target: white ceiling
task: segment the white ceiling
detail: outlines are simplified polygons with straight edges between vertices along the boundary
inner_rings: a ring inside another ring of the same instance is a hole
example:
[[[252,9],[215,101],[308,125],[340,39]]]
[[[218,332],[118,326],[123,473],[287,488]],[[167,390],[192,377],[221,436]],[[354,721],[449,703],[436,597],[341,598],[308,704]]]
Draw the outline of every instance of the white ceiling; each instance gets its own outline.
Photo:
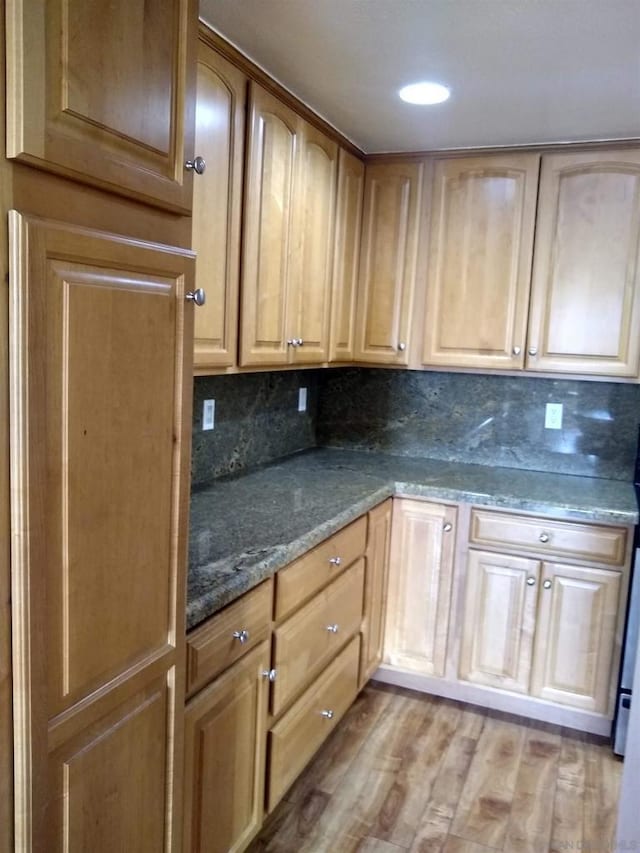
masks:
[[[640,0],[200,0],[202,18],[366,152],[401,151],[456,147],[640,137]],[[450,101],[433,107],[417,107],[402,103],[395,94],[403,84],[431,78],[452,88]]]

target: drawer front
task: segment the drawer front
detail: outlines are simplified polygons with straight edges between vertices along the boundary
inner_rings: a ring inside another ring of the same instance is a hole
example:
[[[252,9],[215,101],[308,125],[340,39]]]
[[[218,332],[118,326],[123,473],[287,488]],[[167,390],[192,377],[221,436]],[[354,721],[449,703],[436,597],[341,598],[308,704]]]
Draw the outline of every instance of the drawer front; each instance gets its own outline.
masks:
[[[360,629],[363,613],[364,577],[364,559],[359,561],[274,631],[274,665],[277,675],[272,692],[272,712],[277,715],[315,674],[321,670],[347,640]]]
[[[273,592],[273,582],[271,578],[216,614],[187,636],[187,695],[190,696],[261,641],[267,638],[270,630]]]
[[[357,687],[360,639],[357,635],[272,729],[270,733],[270,752],[268,798],[268,809],[271,811],[339,721],[353,701],[358,691]]]
[[[324,541],[306,554],[277,573],[276,580],[275,618],[278,621],[284,618],[332,580],[359,557],[363,555],[366,547],[367,517],[363,516]]]
[[[627,529],[603,526],[505,514],[474,509],[472,513],[470,540],[475,544],[500,548],[515,548],[543,554],[552,554],[581,560],[619,566],[624,564],[627,544]]]

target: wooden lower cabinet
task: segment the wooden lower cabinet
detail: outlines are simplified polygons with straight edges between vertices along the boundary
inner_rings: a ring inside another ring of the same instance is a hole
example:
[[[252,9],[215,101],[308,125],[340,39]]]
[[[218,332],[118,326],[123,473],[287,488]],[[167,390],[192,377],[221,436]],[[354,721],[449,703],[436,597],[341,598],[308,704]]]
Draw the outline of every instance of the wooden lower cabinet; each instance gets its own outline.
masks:
[[[369,680],[382,661],[386,612],[390,540],[391,536],[392,506],[394,502],[390,499],[369,512],[369,524],[367,545],[361,653],[359,683],[361,687]]]
[[[271,729],[269,737],[270,747],[268,797],[268,810],[272,811],[283,795],[336,725],[353,702],[358,692],[358,671],[360,651],[360,641],[357,635],[334,660],[316,681]]]
[[[609,710],[612,667],[622,575],[615,571],[548,563],[544,563],[542,569],[542,587],[540,592],[531,694],[557,703],[569,705],[591,711],[605,713]]]
[[[394,666],[423,674],[444,676],[450,613],[451,587],[452,583],[456,519],[457,511],[455,507],[408,499],[394,499],[384,660]]]
[[[260,828],[263,817],[268,680],[262,674],[269,669],[269,643],[263,642],[195,697],[187,706],[185,714],[185,816],[184,853],[235,853],[244,849]]]
[[[460,679],[480,684],[525,693],[529,691],[540,564],[537,560],[470,550],[467,563],[466,596],[459,673]]]

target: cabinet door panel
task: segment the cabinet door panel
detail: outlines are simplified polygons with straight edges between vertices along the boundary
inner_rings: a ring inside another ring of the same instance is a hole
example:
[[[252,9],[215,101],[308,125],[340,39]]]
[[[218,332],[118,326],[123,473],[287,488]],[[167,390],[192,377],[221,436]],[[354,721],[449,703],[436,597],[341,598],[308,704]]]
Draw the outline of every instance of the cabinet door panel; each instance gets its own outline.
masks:
[[[638,376],[640,358],[640,152],[622,151],[609,154],[599,151],[589,154],[553,155],[543,157],[537,222],[529,336],[529,345],[537,354],[528,356],[527,366],[532,369],[630,377]]]
[[[408,364],[409,331],[416,272],[419,216],[421,207],[423,165],[410,163],[367,166],[366,171],[358,305],[358,322],[356,342],[356,356],[358,360],[377,363]]]
[[[360,241],[364,187],[364,163],[341,148],[339,156],[337,203],[335,235],[335,252],[334,256],[330,361],[351,361],[354,357],[354,336]]]
[[[172,680],[168,761],[178,747],[183,687],[173,667],[184,654],[186,519],[189,462],[192,306],[185,307],[184,290],[192,285],[194,259],[192,253],[11,213],[11,378],[12,416],[14,696],[16,711],[16,762],[21,769],[16,795],[20,817],[16,832],[28,850],[31,837],[37,849],[59,849],[42,841],[51,837],[42,822],[49,800],[59,795],[42,784],[48,750],[53,747],[48,727],[64,725],[64,742],[71,743],[112,706],[114,695],[121,701],[159,670]],[[122,764],[116,764],[112,784],[119,791]],[[131,774],[138,773],[138,753],[131,758]]]
[[[529,691],[538,582],[540,573],[539,561],[470,550],[467,563],[466,600],[459,673],[462,680],[525,693]],[[527,584],[527,580],[533,580],[534,584]]]
[[[185,715],[185,825],[184,850],[190,853],[233,853],[244,849],[261,824],[264,804],[267,682],[261,673],[269,668],[269,644],[264,642],[193,699],[187,707]]]
[[[364,616],[362,626],[362,637],[359,685],[362,686],[373,674],[382,660],[384,640],[384,628],[386,615],[387,591],[392,512],[392,500],[390,499],[369,512],[364,599]]]
[[[536,154],[440,160],[435,165],[423,359],[425,364],[471,367],[520,368],[524,363],[525,342],[539,159]]]
[[[245,194],[245,222],[242,283],[241,365],[283,364],[288,362],[286,302],[291,276],[291,248],[290,243],[293,219],[294,181],[296,168],[300,118],[258,86],[251,83],[250,127]]]
[[[609,697],[621,575],[613,571],[544,563],[543,568],[543,588],[541,592],[531,693],[544,699],[600,713],[609,712]]]
[[[8,100],[8,156],[79,180],[185,212],[191,209],[192,175],[184,169],[184,160],[193,155],[193,55],[197,14],[192,0],[154,0],[133,6],[128,0],[65,0],[9,0],[7,14]]]
[[[300,161],[300,176],[293,247],[296,254],[294,283],[290,291],[291,308],[289,312],[288,335],[302,340],[304,344],[292,350],[293,361],[297,363],[314,363],[327,361],[334,234],[334,217],[337,165],[337,144],[305,122],[302,137]]]
[[[197,252],[196,273],[196,287],[204,289],[207,297],[205,305],[196,312],[194,365],[202,374],[203,368],[233,365],[236,360],[239,287],[240,235],[242,175],[244,146],[244,123],[247,80],[243,74],[201,41],[199,47],[196,111],[196,150],[207,162],[206,172],[195,181],[193,204],[193,248]]]
[[[446,656],[455,536],[456,508],[410,500],[396,500],[394,504],[390,560],[388,601],[384,659],[386,663],[431,675],[443,676]]]

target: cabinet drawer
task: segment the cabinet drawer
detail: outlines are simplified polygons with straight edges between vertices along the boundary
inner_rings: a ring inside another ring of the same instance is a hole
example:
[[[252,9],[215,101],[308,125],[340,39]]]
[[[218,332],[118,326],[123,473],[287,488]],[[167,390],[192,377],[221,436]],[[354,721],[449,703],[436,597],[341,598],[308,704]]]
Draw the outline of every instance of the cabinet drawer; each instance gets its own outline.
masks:
[[[268,810],[272,810],[288,788],[333,729],[349,707],[357,694],[358,669],[360,640],[358,635],[349,644],[271,730],[270,735],[270,753],[268,799]]]
[[[268,637],[271,619],[273,582],[270,578],[212,617],[200,627],[187,636],[187,695],[191,695],[258,643]],[[234,634],[243,635],[244,641]]]
[[[272,700],[272,711],[276,715],[285,707],[286,703],[298,693],[315,673],[320,671],[337,651],[360,628],[363,612],[364,576],[364,560],[360,559],[357,563],[274,631],[274,666],[277,671],[277,677],[273,685]]]
[[[500,548],[515,548],[543,554],[552,554],[587,561],[619,566],[625,562],[627,532],[625,528],[611,527],[506,514],[473,509],[471,519],[470,541],[475,544]]]
[[[338,532],[276,574],[276,582],[275,619],[279,620],[285,617],[312,596],[364,553],[366,545],[367,517],[363,516]]]

